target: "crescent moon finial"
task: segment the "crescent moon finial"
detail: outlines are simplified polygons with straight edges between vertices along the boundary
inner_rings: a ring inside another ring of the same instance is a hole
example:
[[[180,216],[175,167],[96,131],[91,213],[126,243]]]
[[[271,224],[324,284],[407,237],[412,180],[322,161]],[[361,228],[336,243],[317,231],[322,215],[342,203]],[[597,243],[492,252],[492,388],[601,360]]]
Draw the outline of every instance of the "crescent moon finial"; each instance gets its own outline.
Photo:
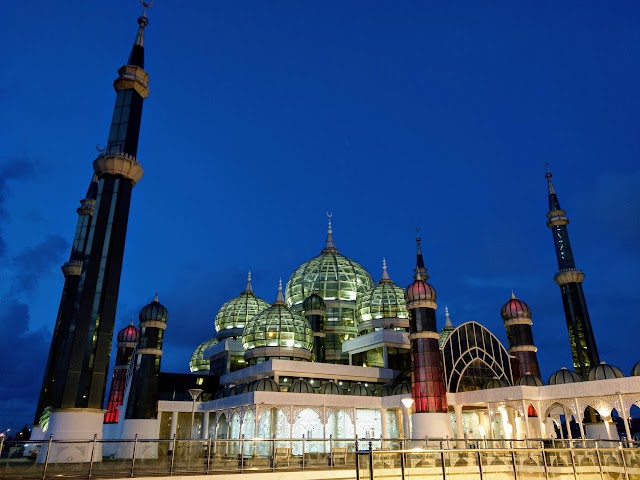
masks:
[[[332,217],[332,212],[327,211],[326,214],[329,219],[333,218]]]
[[[154,2],[153,0],[149,2],[145,2],[144,0],[140,0],[141,3],[146,10],[146,8],[150,8],[152,7]]]

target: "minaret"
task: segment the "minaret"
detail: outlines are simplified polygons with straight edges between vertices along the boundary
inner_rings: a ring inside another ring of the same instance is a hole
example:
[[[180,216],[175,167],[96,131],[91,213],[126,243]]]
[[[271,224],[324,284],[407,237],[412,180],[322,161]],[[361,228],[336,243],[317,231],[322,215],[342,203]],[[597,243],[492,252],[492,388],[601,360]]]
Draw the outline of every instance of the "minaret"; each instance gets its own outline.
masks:
[[[117,352],[110,390],[106,407],[107,411],[104,418],[104,424],[118,423],[119,415],[118,407],[123,404],[126,381],[126,376],[130,363],[132,354],[137,345],[139,337],[139,331],[134,325],[132,319],[131,323],[120,331],[117,336]]]
[[[540,377],[540,371],[537,358],[537,348],[534,344],[532,329],[531,311],[528,305],[524,302],[518,299],[512,291],[511,298],[503,306],[501,310],[501,315],[506,329],[509,347],[509,352],[512,358],[512,365],[513,379],[514,383],[521,377],[527,373]]]
[[[93,438],[93,434],[102,434],[103,407],[122,265],[132,188],[142,177],[143,169],[136,159],[143,101],[148,95],[148,76],[144,69],[144,32],[148,22],[144,12],[138,19],[139,29],[127,63],[117,71],[119,75],[114,84],[116,100],[106,148],[92,164],[97,180],[94,197],[88,196],[81,206],[79,226],[71,259],[63,268],[66,279],[36,414],[37,419],[44,407],[53,407],[51,433],[62,440],[68,422],[78,426],[73,431],[74,438]],[[55,421],[55,415],[64,416],[66,420]]]
[[[134,359],[133,370],[126,407],[126,419],[153,419],[157,418],[158,383],[159,379],[164,331],[167,327],[168,311],[159,301],[157,292],[154,300],[142,308],[139,314],[140,335],[137,347],[134,353]]]
[[[549,208],[547,225],[552,231],[559,271],[554,277],[554,281],[560,286],[575,370],[584,378],[588,378],[589,371],[600,363],[598,352],[593,332],[582,287],[582,283],[585,276],[583,272],[576,268],[569,239],[567,226],[569,222],[565,211],[561,209],[554,187],[551,181],[552,175],[547,167],[546,176],[548,182]]]
[[[415,270],[414,281],[405,291],[405,298],[410,316],[411,374],[413,405],[412,425],[413,427],[412,438],[444,438],[452,435],[451,423],[448,411],[444,373],[439,346],[439,336],[436,323],[436,290],[426,282],[428,275],[425,267],[420,244],[421,238],[417,237],[417,266]]]

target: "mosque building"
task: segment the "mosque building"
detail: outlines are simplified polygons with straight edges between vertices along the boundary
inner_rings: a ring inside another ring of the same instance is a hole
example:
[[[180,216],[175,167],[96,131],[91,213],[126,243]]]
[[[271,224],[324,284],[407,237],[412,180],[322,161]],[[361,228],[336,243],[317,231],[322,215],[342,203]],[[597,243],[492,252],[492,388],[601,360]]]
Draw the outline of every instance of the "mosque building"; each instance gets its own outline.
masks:
[[[563,433],[561,422],[576,421],[566,434],[589,438],[618,438],[610,416],[615,408],[622,418],[628,439],[632,434],[627,418],[632,405],[640,406],[640,361],[628,376],[599,359],[582,285],[585,274],[576,268],[568,235],[568,216],[559,203],[549,170],[546,174],[549,203],[547,227],[551,228],[559,269],[554,278],[561,291],[574,365],[555,371],[547,381],[541,378],[534,338],[534,310],[512,292],[500,311],[506,332],[493,333],[474,320],[455,326],[445,306],[445,324],[438,325],[437,278],[430,279],[418,236],[415,265],[392,268],[413,273],[413,281],[407,286],[395,284],[384,259],[378,282],[361,264],[337,250],[331,216],[324,245],[319,254],[295,268],[284,285],[281,279],[271,304],[253,291],[251,272],[241,293],[220,306],[214,320],[215,332],[196,347],[189,362],[190,373],[178,374],[161,371],[164,335],[171,335],[171,316],[158,295],[140,311],[138,328],[132,323],[116,334],[116,363],[106,403],[107,377],[129,208],[134,186],[144,174],[136,155],[143,101],[148,95],[148,75],[144,69],[144,33],[149,21],[143,13],[131,54],[115,80],[116,100],[107,149],[93,162],[94,174],[78,212],[79,219],[70,259],[62,268],[65,282],[36,416],[35,440],[46,431],[57,439],[132,439],[137,435],[143,438],[335,438],[547,438]],[[104,446],[103,455],[130,456],[126,448]],[[60,445],[51,458],[67,462],[70,454]],[[45,411],[52,411],[47,425],[39,420]],[[77,450],[74,462],[87,456]],[[146,456],[158,455],[152,445]],[[506,346],[498,339],[506,335]]]

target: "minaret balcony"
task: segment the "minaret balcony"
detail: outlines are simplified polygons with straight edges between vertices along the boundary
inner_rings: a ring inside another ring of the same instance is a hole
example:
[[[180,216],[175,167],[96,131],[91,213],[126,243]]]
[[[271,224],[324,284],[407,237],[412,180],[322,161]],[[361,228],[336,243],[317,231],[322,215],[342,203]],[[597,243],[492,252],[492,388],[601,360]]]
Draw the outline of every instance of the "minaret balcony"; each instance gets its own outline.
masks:
[[[547,213],[548,220],[547,225],[550,229],[552,226],[563,225],[568,225],[569,221],[564,210],[555,210]]]
[[[71,260],[62,265],[61,269],[65,277],[73,276],[77,276],[81,275],[82,271],[83,262],[78,260]]]
[[[80,215],[93,215],[94,213],[96,200],[90,199],[85,198],[80,202],[81,206],[77,209],[77,213]]]
[[[130,179],[134,185],[141,179],[144,173],[143,169],[134,156],[120,152],[107,152],[99,155],[97,159],[93,162],[94,173],[100,178],[106,175],[110,175],[119,176]]]
[[[137,66],[125,65],[118,70],[119,77],[114,82],[114,87],[116,91],[130,89],[134,89],[143,99],[149,96],[148,82],[149,80],[148,74],[141,68]]]
[[[560,286],[572,283],[582,283],[586,275],[581,271],[577,269],[565,269],[557,273],[554,277],[554,281]]]

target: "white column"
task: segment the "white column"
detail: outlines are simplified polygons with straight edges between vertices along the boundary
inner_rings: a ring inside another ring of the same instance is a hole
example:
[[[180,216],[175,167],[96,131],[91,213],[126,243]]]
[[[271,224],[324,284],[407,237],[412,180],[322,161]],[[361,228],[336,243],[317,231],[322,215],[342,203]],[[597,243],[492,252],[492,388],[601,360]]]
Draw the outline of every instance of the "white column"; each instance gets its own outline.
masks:
[[[388,352],[388,348],[387,346],[383,346],[383,356],[384,368],[389,368]]]
[[[582,439],[586,439],[586,436],[583,421],[583,412],[579,407],[577,398],[574,398],[575,407],[578,417],[576,420],[578,424],[580,432]]]
[[[388,438],[388,428],[387,419],[386,412],[387,414],[387,409],[383,408],[380,409],[381,419],[381,435],[382,439],[384,439]],[[384,447],[384,441],[381,442],[381,445],[383,449]]]
[[[621,415],[623,419],[627,441],[631,441],[632,439],[631,437],[629,424],[628,422],[627,407],[623,401],[622,396],[619,392],[618,395],[622,412],[619,412],[619,415]]]
[[[178,412],[172,412],[171,422],[170,431],[170,437],[172,440],[175,434],[176,436],[177,431],[178,419]]]
[[[454,409],[455,416],[456,422],[456,437],[459,441],[464,439],[464,428],[462,416],[462,411],[463,405],[453,405]]]
[[[612,438],[610,426],[611,420],[611,416],[607,416],[607,417],[602,416],[602,418],[604,422],[607,434],[608,440],[612,440]]]
[[[571,417],[570,412],[568,415],[566,407],[562,410],[564,411],[566,428],[567,428],[567,436],[570,441],[573,439],[572,436],[570,423]]]
[[[529,423],[528,410],[528,404],[526,404],[524,400],[522,400],[523,416],[523,417],[525,424],[525,429],[527,438],[527,442],[531,439],[531,435]],[[527,443],[527,447],[529,446]]]
[[[206,411],[203,411],[202,414],[203,414],[202,427],[201,438],[203,439],[207,439],[209,435],[208,433],[209,429],[210,412]]]
[[[517,424],[514,410],[510,407],[506,407],[506,410],[509,423],[512,429],[511,438],[512,439],[517,439],[518,437]]]

